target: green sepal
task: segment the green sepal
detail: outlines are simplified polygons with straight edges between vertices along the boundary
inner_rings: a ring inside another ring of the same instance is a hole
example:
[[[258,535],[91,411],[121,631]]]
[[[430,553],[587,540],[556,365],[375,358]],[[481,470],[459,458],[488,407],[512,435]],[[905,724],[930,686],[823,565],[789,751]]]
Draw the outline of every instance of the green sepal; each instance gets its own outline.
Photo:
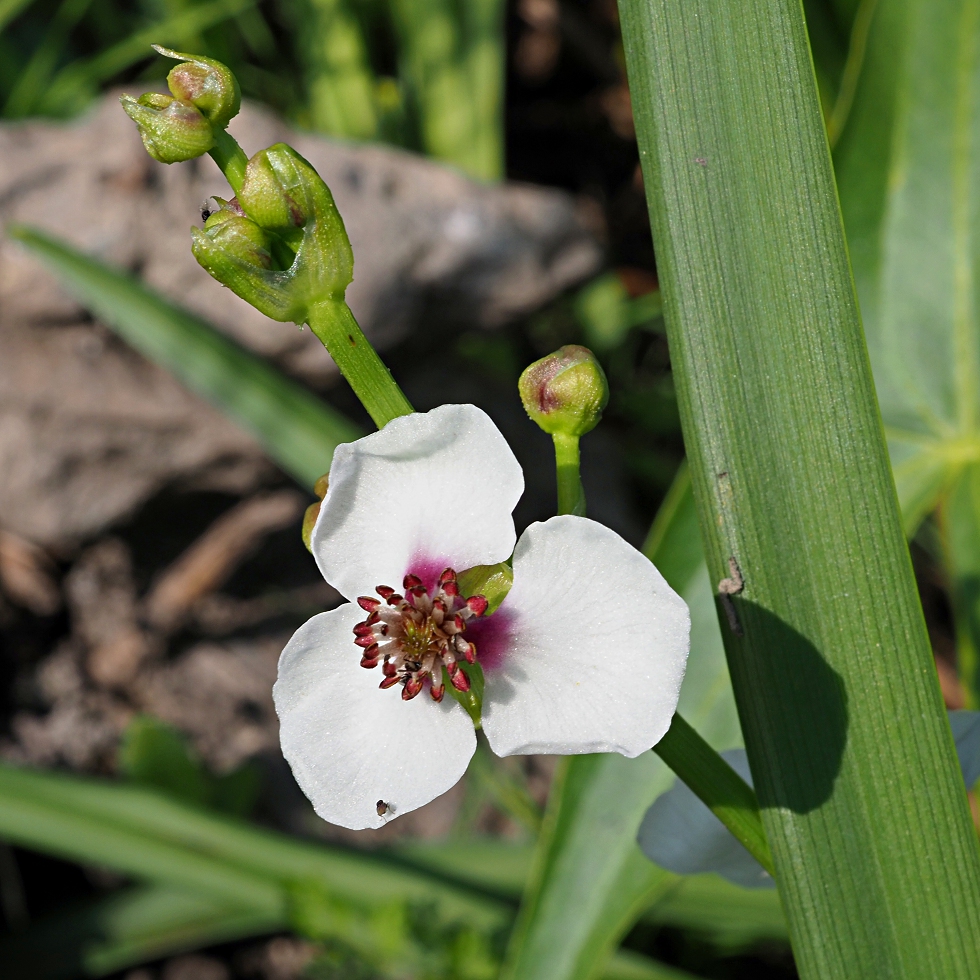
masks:
[[[120,101],[124,110],[137,126],[144,145],[150,156],[160,162],[169,164],[193,159],[207,153],[214,144],[214,136],[211,125],[201,112],[193,105],[158,93],[147,93],[137,99],[128,95],[121,96]]]
[[[343,222],[325,183],[307,161],[286,144],[277,144],[254,155],[247,164],[244,182],[236,199],[253,227],[269,233],[266,248],[270,255],[291,257],[289,268],[277,269],[269,262],[249,254],[249,244],[256,240],[226,233],[209,219],[204,230],[193,230],[195,257],[210,274],[273,320],[306,323],[312,305],[342,304],[345,291],[353,276],[353,255]]]
[[[513,570],[507,562],[497,564],[475,566],[458,574],[457,581],[462,594],[467,597],[475,595],[481,595],[488,600],[488,607],[484,615],[490,615],[498,609],[513,585]]]
[[[443,681],[447,692],[468,712],[475,727],[478,731],[482,726],[482,706],[485,684],[485,680],[482,668],[478,663],[471,664],[464,662],[460,662],[460,667],[466,674],[470,682],[470,689],[465,692],[458,691],[450,682],[447,671],[443,667]]]
[[[203,56],[179,52],[157,45],[152,46],[162,56],[182,62],[168,73],[168,85],[175,98],[194,105],[215,129],[224,129],[240,109],[241,97],[239,85],[232,71],[222,63]]]

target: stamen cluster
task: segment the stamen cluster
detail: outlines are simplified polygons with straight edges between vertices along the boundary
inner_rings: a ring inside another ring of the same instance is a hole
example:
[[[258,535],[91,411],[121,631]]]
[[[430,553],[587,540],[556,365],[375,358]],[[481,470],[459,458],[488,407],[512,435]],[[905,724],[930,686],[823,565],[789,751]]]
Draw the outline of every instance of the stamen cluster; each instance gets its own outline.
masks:
[[[385,584],[377,586],[376,591],[381,598],[359,597],[356,601],[369,616],[354,627],[355,644],[363,649],[361,666],[370,669],[381,663],[384,676],[379,686],[384,690],[401,682],[403,700],[410,700],[420,693],[427,677],[430,681],[430,695],[436,703],[442,700],[445,690],[442,668],[446,669],[451,684],[462,693],[469,690],[470,680],[458,661],[476,663],[476,646],[463,637],[468,621],[485,613],[488,603],[483,595],[461,596],[456,573],[452,568],[446,568],[440,576],[431,597],[420,578],[412,573],[403,579],[404,596]]]

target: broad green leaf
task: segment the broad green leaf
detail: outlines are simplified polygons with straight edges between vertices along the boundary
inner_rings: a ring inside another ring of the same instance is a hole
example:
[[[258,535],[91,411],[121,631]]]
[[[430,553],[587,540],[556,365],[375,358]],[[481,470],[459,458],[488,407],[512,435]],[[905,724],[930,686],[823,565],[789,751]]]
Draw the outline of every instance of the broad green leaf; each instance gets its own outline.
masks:
[[[652,751],[631,761],[615,754],[579,756],[563,761],[560,781],[553,789],[532,872],[509,949],[503,977],[512,980],[567,980],[591,977],[644,907],[674,886],[675,878],[646,860],[635,842],[641,818],[654,799],[671,786],[674,776]],[[654,525],[644,550],[676,590],[689,602],[692,614],[692,649],[678,710],[717,749],[739,744],[738,723],[704,562],[687,468],[681,469]]]
[[[747,0],[732,6],[707,0],[643,0],[620,3],[631,95],[660,276],[671,361],[710,579],[726,579],[734,557],[745,584],[729,601],[735,624],[722,630],[739,715],[801,978],[980,976],[980,859],[944,712],[900,519],[855,297],[802,11],[798,0]]]
[[[874,373],[907,533],[913,534],[925,518],[939,507],[944,561],[948,569],[957,628],[958,664],[971,707],[980,704],[980,611],[976,585],[980,564],[980,500],[974,489],[980,449],[980,327],[975,270],[980,256],[977,185],[980,174],[980,15],[973,0],[950,0],[939,5],[921,0],[880,0],[870,37],[868,61],[851,120],[837,154],[839,187]]]
[[[127,274],[110,268],[37,230],[19,227],[7,231],[38,255],[82,301],[96,315],[133,346],[250,430],[262,443],[269,455],[301,484],[311,488],[319,476],[328,471],[335,446],[357,438],[363,433],[335,410],[200,319],[159,297]]]

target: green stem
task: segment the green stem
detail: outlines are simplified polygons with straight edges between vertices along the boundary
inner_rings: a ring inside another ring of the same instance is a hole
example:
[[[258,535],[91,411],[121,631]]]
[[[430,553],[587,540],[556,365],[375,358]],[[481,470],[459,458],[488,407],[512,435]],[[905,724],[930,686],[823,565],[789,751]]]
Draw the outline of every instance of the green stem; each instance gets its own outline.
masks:
[[[362,332],[347,304],[341,300],[325,300],[310,306],[308,322],[313,332],[323,344],[378,427],[382,427],[394,418],[412,413],[414,409],[393,378],[390,372]]]
[[[558,492],[558,513],[584,516],[586,512],[586,499],[580,476],[579,437],[557,433],[553,433],[553,438],[555,450]]]
[[[215,135],[215,146],[208,152],[212,158],[221,170],[236,195],[240,192],[245,176],[245,170],[248,160],[247,156],[234,138],[224,130],[219,130]]]
[[[693,728],[680,715],[675,713],[669,731],[653,749],[729,830],[770,875],[775,875],[771,854],[763,827],[758,803],[755,792]]]

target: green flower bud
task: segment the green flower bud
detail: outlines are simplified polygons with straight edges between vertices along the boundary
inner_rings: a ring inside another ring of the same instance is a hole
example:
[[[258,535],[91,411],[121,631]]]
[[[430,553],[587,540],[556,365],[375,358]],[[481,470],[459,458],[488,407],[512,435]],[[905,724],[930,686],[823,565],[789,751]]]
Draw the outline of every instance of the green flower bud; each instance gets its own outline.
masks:
[[[577,345],[568,345],[527,367],[519,379],[519,390],[527,414],[548,434],[578,437],[590,431],[597,424],[608,401],[608,385],[603,369],[589,349]]]
[[[178,52],[154,44],[153,49],[163,56],[183,62],[171,70],[168,76],[168,86],[176,99],[194,105],[215,128],[224,129],[240,109],[241,95],[237,80],[231,70],[218,61],[202,56]]]
[[[289,146],[277,144],[251,157],[237,202],[254,226],[269,234],[265,247],[272,256],[289,255],[288,268],[279,269],[250,260],[245,266],[237,252],[227,257],[223,253],[225,246],[212,231],[210,217],[204,231],[194,230],[194,254],[209,273],[273,319],[305,324],[311,304],[341,302],[353,275],[353,256],[344,225],[328,188],[311,165]]]
[[[124,94],[120,99],[123,109],[136,124],[147,152],[159,162],[172,163],[184,161],[201,156],[214,146],[214,137],[211,125],[195,106],[158,93],[147,93],[138,99]]]
[[[237,212],[233,201],[208,217],[203,229],[192,227],[192,252],[199,263],[209,274],[266,315],[277,320],[293,319],[288,293],[279,287],[288,274],[273,270],[270,236],[253,221]]]

